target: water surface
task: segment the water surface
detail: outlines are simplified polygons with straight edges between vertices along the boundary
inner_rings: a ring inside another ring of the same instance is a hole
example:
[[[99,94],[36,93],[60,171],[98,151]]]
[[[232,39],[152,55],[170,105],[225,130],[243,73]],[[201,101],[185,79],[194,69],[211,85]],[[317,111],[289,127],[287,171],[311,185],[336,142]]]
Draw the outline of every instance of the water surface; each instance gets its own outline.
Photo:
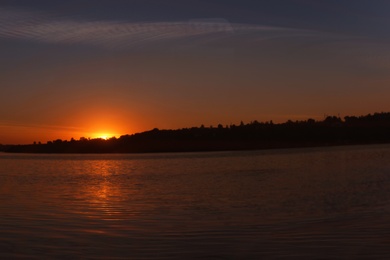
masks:
[[[280,258],[390,258],[390,145],[342,147],[232,152],[156,154],[93,155],[64,155],[0,154],[0,258],[33,258],[152,259],[227,259]]]

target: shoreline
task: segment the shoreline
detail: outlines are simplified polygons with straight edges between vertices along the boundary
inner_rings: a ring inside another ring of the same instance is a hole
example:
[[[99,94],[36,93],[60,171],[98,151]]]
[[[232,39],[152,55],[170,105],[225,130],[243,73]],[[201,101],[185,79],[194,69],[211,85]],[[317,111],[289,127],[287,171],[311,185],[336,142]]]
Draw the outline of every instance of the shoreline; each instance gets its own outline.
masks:
[[[192,150],[188,149],[182,150],[174,150],[148,151],[136,152],[138,151],[126,152],[95,152],[91,151],[81,152],[59,152],[61,151],[53,152],[42,152],[16,151],[0,151],[0,153],[9,154],[45,154],[49,155],[53,154],[84,155],[115,154],[119,155],[128,154],[161,154],[165,153],[169,154],[178,153],[199,153],[222,152],[232,152],[239,151],[243,152],[248,151],[248,152],[255,151],[261,151],[284,150],[320,148],[346,147],[368,146],[379,145],[390,145],[390,142],[373,142],[371,143],[336,143],[332,144],[304,145],[282,146],[275,146],[271,147],[269,146],[261,148],[223,149],[206,149]],[[21,146],[19,145],[10,145],[13,146]]]

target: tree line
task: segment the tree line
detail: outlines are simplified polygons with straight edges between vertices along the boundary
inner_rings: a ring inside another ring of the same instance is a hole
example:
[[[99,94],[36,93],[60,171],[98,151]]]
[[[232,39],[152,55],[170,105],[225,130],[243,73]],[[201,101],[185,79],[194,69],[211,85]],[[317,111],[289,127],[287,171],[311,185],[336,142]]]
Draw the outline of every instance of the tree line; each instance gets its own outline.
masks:
[[[242,122],[238,125],[222,125],[205,127],[205,126],[178,129],[174,130],[160,130],[156,128],[152,130],[130,135],[124,135],[118,138],[114,137],[107,140],[98,138],[92,139],[83,137],[78,140],[72,139],[68,141],[59,139],[43,143],[37,143],[26,145],[0,145],[0,150],[7,152],[42,153],[131,153],[209,151],[236,150],[244,150],[301,147],[383,143],[390,143],[390,113],[383,112],[361,116],[347,116],[342,119],[338,116],[328,116],[319,121],[312,119],[300,121],[289,121],[275,125],[272,121],[262,122],[254,121],[247,123]]]

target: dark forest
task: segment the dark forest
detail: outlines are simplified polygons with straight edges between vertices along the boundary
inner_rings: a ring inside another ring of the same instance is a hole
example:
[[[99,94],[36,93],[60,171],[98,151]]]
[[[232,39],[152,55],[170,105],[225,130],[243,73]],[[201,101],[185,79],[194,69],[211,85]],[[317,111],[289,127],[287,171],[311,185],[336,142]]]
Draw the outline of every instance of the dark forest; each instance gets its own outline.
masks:
[[[327,116],[321,121],[310,119],[302,121],[289,121],[275,125],[272,121],[266,122],[253,121],[246,124],[242,122],[238,125],[220,125],[207,127],[203,126],[173,130],[160,130],[156,128],[145,132],[122,136],[118,138],[114,137],[107,140],[101,139],[91,139],[82,137],[78,140],[65,140],[57,139],[44,144],[36,143],[25,145],[0,145],[0,151],[6,152],[31,153],[138,153],[171,152],[213,151],[236,150],[249,150],[283,148],[366,144],[390,143],[390,113],[377,113],[364,116],[347,116],[343,118],[336,116]]]

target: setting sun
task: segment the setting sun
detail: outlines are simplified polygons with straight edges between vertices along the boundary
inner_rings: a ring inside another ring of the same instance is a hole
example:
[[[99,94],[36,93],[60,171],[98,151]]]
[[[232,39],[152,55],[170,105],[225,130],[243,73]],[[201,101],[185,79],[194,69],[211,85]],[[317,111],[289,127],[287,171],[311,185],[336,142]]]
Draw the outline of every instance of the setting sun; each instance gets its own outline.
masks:
[[[115,134],[99,133],[95,133],[97,134],[93,134],[91,138],[95,139],[95,138],[107,140],[111,138],[112,137],[116,136]]]

